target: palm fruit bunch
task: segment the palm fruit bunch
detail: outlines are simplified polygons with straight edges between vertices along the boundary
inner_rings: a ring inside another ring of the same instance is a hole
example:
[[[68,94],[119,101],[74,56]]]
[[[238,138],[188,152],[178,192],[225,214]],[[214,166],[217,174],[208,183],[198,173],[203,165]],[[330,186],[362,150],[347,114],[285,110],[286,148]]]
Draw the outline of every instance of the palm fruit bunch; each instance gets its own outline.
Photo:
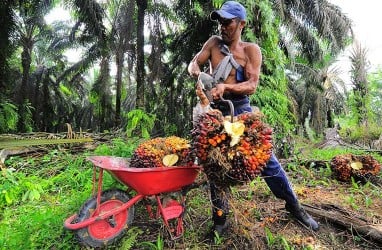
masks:
[[[190,165],[192,163],[187,160],[189,155],[190,145],[188,140],[179,137],[173,136],[168,137],[159,137],[145,141],[138,146],[134,152],[132,157],[130,160],[130,167],[141,168],[147,168],[164,167],[171,166],[175,165],[182,166]]]
[[[381,171],[381,166],[372,156],[368,155],[363,155],[359,156],[351,154],[346,154],[342,155],[339,155],[332,158],[330,162],[331,167],[336,178],[341,181],[350,181],[352,177],[358,180],[368,180],[371,176],[375,176]]]
[[[272,129],[262,121],[263,116],[260,111],[256,111],[249,113],[244,113],[235,117],[233,122],[230,121],[230,117],[225,118],[219,110],[212,110],[200,115],[191,133],[192,137],[192,145],[190,155],[198,159],[198,164],[202,165],[205,173],[216,185],[234,185],[246,183],[252,180],[261,173],[271,156],[272,150]]]

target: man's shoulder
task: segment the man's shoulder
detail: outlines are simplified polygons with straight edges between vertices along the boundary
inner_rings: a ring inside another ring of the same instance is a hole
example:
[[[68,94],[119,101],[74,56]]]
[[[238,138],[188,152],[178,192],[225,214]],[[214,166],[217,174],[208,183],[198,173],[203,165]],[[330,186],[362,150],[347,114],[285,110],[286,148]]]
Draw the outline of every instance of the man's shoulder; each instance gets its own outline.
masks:
[[[216,44],[221,43],[223,41],[221,37],[216,35],[214,35],[210,37],[208,41],[208,42]]]
[[[242,42],[243,47],[245,48],[249,47],[247,48],[260,48],[259,45],[253,42]]]
[[[220,50],[220,45],[223,41],[220,36],[214,35],[213,37],[212,35],[206,43],[206,47],[210,49],[211,51]]]
[[[258,44],[251,42],[243,42],[242,45],[245,51],[253,51],[260,52],[261,50]]]

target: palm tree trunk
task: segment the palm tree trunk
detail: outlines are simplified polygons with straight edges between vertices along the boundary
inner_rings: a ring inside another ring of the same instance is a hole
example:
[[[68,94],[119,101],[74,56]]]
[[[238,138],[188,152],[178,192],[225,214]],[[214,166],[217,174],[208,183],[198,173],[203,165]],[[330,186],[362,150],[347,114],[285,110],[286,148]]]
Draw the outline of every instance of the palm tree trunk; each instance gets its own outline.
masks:
[[[116,103],[115,126],[118,127],[120,126],[121,122],[121,101],[122,81],[122,74],[124,58],[123,51],[118,50],[117,52],[116,59],[116,65],[117,69],[116,78]]]
[[[12,6],[16,4],[12,1],[1,1],[0,6],[0,21],[1,25],[0,40],[1,41],[0,46],[0,95],[5,94],[6,92],[6,85],[9,78],[9,66],[8,59],[13,49],[11,47],[10,35],[15,24],[12,11]]]
[[[25,122],[26,112],[27,92],[27,90],[29,83],[29,78],[31,61],[32,61],[31,55],[33,44],[31,41],[26,39],[26,40],[23,45],[23,50],[21,55],[22,57],[22,78],[20,90],[18,98],[19,122],[18,120],[18,131],[22,132],[26,132],[26,126]]]
[[[137,37],[137,91],[136,104],[137,108],[143,108],[144,110],[145,102],[144,96],[145,90],[145,86],[144,81],[145,83],[144,75],[145,77],[144,70],[144,23],[145,11],[147,8],[147,0],[136,0],[136,1],[138,8],[138,14]]]

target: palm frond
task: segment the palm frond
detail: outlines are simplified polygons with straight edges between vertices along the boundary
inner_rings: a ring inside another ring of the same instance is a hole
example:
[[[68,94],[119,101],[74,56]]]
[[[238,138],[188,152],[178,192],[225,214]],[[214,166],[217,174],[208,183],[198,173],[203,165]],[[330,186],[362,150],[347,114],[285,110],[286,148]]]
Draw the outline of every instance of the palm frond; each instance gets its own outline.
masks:
[[[6,149],[24,147],[36,146],[51,145],[65,144],[76,143],[80,143],[91,142],[94,140],[91,138],[80,138],[76,139],[26,139],[22,140],[8,139],[7,140],[1,139],[0,142],[0,149]]]
[[[85,24],[87,29],[90,34],[94,34],[98,39],[102,40],[106,38],[106,29],[103,23],[103,19],[105,16],[104,10],[96,0],[74,0],[72,1],[66,1],[69,6],[75,10],[77,14],[78,20]]]
[[[280,33],[281,35],[282,44],[285,45],[286,52],[291,51],[286,48],[291,48],[286,42],[284,34],[286,32],[293,34],[294,39],[293,42],[297,43],[302,56],[306,57],[311,64],[321,61],[325,48],[322,48],[322,44],[328,41],[331,50],[334,55],[340,52],[347,44],[351,29],[351,22],[349,18],[341,12],[337,6],[332,4],[325,0],[311,0],[299,1],[301,0],[292,1],[272,0],[273,7],[282,22]]]
[[[351,68],[352,82],[356,89],[362,89],[362,85],[366,84],[367,82],[367,70],[369,66],[369,63],[367,59],[367,49],[361,46],[359,42],[355,43],[351,51],[351,56],[350,54],[349,58],[351,62]]]

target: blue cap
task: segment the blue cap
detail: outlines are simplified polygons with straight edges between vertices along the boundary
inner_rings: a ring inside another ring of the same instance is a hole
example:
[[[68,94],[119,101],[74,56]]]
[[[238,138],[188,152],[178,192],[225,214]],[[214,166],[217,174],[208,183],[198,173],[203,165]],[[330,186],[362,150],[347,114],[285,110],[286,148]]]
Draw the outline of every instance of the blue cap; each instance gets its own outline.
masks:
[[[212,12],[210,16],[211,20],[217,20],[221,17],[227,19],[240,18],[240,20],[245,20],[246,18],[246,11],[244,7],[239,3],[235,1],[226,1],[219,10],[216,10]]]

